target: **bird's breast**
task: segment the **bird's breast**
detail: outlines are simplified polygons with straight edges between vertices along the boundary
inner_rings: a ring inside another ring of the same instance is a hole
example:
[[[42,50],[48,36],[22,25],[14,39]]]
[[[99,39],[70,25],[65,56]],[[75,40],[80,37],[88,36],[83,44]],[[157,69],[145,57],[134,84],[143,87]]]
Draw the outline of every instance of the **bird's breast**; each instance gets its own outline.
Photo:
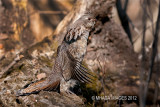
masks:
[[[81,62],[86,52],[87,45],[87,41],[89,33],[86,34],[82,36],[75,42],[71,44],[69,50],[71,54],[72,54],[75,59]]]

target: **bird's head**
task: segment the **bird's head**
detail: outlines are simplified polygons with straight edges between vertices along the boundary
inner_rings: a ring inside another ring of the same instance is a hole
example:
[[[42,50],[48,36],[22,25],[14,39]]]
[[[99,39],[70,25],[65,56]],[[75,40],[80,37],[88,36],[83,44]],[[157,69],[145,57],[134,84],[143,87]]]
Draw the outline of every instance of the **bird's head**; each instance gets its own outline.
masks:
[[[96,19],[94,18],[95,17],[90,14],[85,14],[79,19],[82,20],[84,22],[84,26],[89,30],[93,29],[96,21]]]

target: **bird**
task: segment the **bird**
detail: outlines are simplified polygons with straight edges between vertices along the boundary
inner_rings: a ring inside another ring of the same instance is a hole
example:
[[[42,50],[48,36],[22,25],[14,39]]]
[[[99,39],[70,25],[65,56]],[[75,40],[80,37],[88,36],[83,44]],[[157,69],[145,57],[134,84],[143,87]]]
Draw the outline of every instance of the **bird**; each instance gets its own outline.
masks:
[[[52,70],[51,74],[44,80],[37,81],[25,86],[24,87],[24,88],[18,90],[16,94],[18,96],[22,96],[29,95],[31,94],[40,92],[41,90],[48,91],[60,91],[60,87],[61,81],[66,81],[66,82],[72,79],[78,80],[80,82],[84,83],[88,83],[92,82],[92,78],[90,77],[94,77],[90,72],[89,74],[88,70],[82,63],[85,53],[86,55],[88,37],[89,37],[91,31],[94,29],[96,20],[93,15],[89,14],[85,14],[81,16],[81,17],[68,27],[67,31],[61,44],[57,49],[57,55],[55,59],[55,63]]]

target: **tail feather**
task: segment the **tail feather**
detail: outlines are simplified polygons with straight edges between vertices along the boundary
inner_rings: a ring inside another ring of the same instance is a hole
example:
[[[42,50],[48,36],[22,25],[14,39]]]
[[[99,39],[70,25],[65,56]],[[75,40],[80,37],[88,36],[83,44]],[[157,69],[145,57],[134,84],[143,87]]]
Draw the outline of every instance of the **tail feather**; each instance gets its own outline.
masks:
[[[57,90],[57,88],[58,88],[60,84],[60,80],[54,81],[43,80],[39,81],[32,83],[29,85],[27,85],[29,86],[23,89],[18,90],[16,94],[17,96],[21,96],[28,95],[40,92],[42,90],[48,91]]]
[[[57,90],[60,84],[60,81],[57,81],[53,83],[48,85],[49,86],[45,86],[47,87],[42,90],[49,91]]]

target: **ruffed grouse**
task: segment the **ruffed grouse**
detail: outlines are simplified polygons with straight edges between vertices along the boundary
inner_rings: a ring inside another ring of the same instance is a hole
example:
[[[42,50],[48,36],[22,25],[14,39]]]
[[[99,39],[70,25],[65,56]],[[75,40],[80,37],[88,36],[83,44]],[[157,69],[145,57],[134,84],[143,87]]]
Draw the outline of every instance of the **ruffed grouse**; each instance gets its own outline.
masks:
[[[53,90],[57,90],[60,85],[61,81],[63,80],[67,81],[71,79],[75,79],[81,82],[91,82],[92,79],[89,77],[92,76],[82,64],[82,61],[84,56],[86,52],[87,45],[87,41],[89,36],[90,31],[94,28],[95,23],[95,19],[92,15],[88,14],[85,14],[81,17],[73,24],[67,29],[67,32],[63,41],[61,45],[58,47],[57,52],[57,57],[56,57],[54,66],[52,71],[48,78],[45,79],[47,80],[42,80],[31,84],[26,87],[23,89],[18,90],[17,93],[18,96],[23,95],[28,95],[34,93],[36,93],[42,90],[50,91]]]

